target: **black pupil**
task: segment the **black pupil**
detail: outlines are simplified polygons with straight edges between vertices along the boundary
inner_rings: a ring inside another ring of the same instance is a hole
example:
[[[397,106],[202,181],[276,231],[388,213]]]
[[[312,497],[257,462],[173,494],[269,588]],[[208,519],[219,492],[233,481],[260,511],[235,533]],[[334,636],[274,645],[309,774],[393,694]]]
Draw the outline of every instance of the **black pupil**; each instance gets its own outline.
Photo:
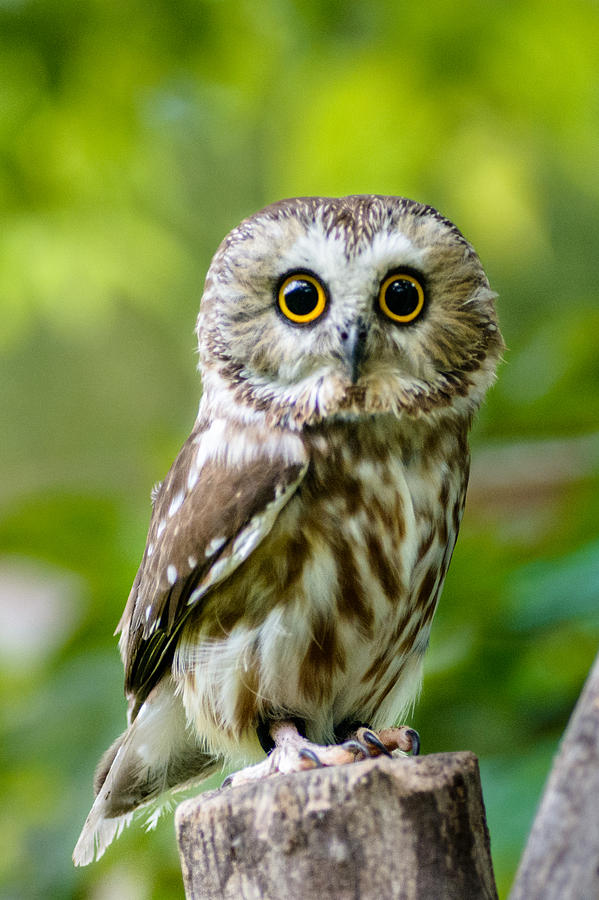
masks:
[[[398,278],[390,283],[385,290],[385,300],[388,308],[394,315],[401,316],[407,316],[414,312],[418,305],[419,301],[419,292],[414,284],[406,279]]]
[[[298,279],[290,282],[284,290],[284,295],[286,304],[290,312],[297,316],[304,316],[313,312],[317,305],[319,300],[319,294],[316,286],[307,280]]]

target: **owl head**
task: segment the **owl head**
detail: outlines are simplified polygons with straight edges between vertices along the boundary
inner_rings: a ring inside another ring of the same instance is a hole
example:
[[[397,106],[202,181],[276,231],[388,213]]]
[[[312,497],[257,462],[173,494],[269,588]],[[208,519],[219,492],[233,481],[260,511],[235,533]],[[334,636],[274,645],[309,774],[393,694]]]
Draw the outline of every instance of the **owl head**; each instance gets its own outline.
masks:
[[[384,413],[418,418],[449,410],[471,416],[492,381],[503,344],[495,315],[494,295],[475,251],[453,224],[431,207],[397,196],[359,195],[340,198],[311,197],[279,201],[245,220],[224,239],[209,268],[198,323],[200,362],[206,400],[265,416],[271,424],[299,429],[333,417]]]

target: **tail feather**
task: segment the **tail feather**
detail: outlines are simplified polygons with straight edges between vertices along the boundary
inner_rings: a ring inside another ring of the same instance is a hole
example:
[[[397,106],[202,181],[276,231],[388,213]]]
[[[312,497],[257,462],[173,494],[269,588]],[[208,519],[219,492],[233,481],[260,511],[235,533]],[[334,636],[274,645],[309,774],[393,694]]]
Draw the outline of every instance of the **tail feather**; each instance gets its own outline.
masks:
[[[100,763],[96,785],[97,795],[74,850],[73,859],[76,866],[83,866],[101,857],[110,844],[131,821],[137,812],[154,807],[149,826],[155,825],[162,805],[170,799],[160,797],[165,792],[183,788],[208,776],[218,766],[218,760],[203,751],[187,725],[181,699],[175,695],[170,679],[165,679],[146,700],[132,724],[104,755]]]
[[[119,837],[123,830],[131,821],[134,815],[134,811],[115,818],[104,818],[101,809],[94,804],[89,814],[73,852],[73,861],[76,866],[85,866],[94,861],[100,859],[113,840]]]

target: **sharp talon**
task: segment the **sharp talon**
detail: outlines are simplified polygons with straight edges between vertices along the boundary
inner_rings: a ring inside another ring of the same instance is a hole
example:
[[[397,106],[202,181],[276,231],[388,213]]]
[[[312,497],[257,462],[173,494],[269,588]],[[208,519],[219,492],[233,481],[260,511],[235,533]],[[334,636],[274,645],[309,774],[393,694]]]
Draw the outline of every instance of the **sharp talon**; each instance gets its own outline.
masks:
[[[349,751],[356,751],[362,754],[367,758],[371,756],[369,747],[360,741],[356,739],[351,739],[346,741],[341,744],[342,749]]]
[[[407,729],[406,733],[410,738],[412,743],[411,750],[411,755],[415,756],[419,755],[420,751],[420,739],[419,735],[417,731],[413,729]]]
[[[311,761],[314,765],[314,767],[319,768],[323,767],[322,763],[315,752],[308,748],[303,748],[298,751],[299,758],[303,760],[307,760]]]
[[[221,789],[227,788],[231,787],[231,786],[233,782],[233,775],[232,773],[227,776],[226,776],[221,785]]]
[[[370,730],[364,730],[361,736],[362,740],[371,747],[376,749],[380,754],[388,757],[392,757],[392,753],[388,749],[374,732]]]

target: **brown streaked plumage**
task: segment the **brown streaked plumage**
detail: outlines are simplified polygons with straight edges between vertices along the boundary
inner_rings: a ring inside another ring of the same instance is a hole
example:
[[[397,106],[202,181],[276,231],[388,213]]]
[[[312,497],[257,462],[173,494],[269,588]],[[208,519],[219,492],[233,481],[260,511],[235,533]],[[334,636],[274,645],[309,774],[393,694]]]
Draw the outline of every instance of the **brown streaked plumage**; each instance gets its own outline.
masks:
[[[252,762],[262,755],[256,729],[289,718],[303,721],[310,741],[331,742],[347,722],[367,722],[378,729],[395,723],[417,695],[430,626],[456,539],[465,499],[469,460],[467,437],[472,418],[492,381],[502,348],[492,293],[476,253],[454,225],[430,207],[401,198],[366,195],[342,198],[304,198],[276,203],[243,222],[224,239],[209,269],[198,324],[203,394],[195,428],[155,496],[146,549],[119,627],[129,709],[129,727],[102,759],[96,781],[97,797],[74,852],[79,865],[99,856],[134,811],[168,790],[201,778],[222,762]]]

